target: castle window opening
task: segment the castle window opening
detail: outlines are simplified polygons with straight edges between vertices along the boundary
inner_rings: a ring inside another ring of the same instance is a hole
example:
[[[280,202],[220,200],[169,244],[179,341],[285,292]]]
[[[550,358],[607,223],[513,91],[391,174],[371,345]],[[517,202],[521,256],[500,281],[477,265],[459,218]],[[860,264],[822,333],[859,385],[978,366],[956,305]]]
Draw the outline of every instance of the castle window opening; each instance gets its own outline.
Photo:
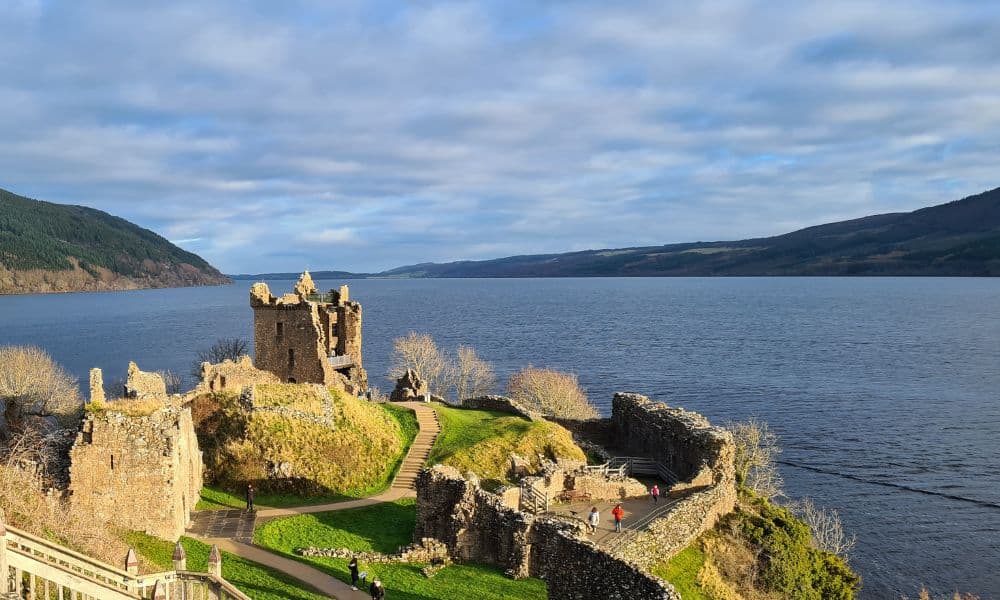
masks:
[[[220,388],[225,389],[226,385],[226,377],[223,375],[224,376],[220,376]]]
[[[296,383],[296,379],[293,377],[289,377],[288,379],[288,383]]]
[[[277,322],[276,325],[276,336],[278,340],[281,340],[283,336],[283,322]]]
[[[288,366],[290,369],[295,367],[295,358],[294,349],[289,349],[288,352]]]
[[[115,467],[115,463],[114,456],[112,453],[110,456],[110,469],[113,471]]]

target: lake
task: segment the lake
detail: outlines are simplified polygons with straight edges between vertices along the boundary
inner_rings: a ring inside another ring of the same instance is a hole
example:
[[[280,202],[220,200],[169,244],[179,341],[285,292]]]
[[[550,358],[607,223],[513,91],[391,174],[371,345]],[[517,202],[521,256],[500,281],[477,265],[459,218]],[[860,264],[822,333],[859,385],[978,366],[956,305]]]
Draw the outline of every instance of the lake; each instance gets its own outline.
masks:
[[[385,378],[393,339],[410,331],[428,332],[446,349],[467,343],[492,362],[501,378],[528,364],[576,372],[594,402],[607,413],[614,391],[634,391],[700,412],[718,424],[757,415],[781,436],[783,472],[789,497],[811,497],[818,505],[839,510],[846,528],[859,537],[850,561],[865,577],[863,598],[913,597],[921,583],[943,593],[959,588],[989,598],[1000,598],[1000,279],[902,278],[647,278],[643,279],[349,280],[352,298],[364,304],[364,362],[373,384],[388,392],[393,385]],[[106,381],[123,375],[129,359],[147,370],[168,369],[187,376],[196,351],[221,337],[253,337],[248,297],[249,281],[228,286],[110,293],[0,297],[0,344],[40,345],[84,382],[91,366],[104,368]],[[274,294],[290,289],[294,281],[269,282]],[[343,281],[317,282],[320,288],[336,287]]]

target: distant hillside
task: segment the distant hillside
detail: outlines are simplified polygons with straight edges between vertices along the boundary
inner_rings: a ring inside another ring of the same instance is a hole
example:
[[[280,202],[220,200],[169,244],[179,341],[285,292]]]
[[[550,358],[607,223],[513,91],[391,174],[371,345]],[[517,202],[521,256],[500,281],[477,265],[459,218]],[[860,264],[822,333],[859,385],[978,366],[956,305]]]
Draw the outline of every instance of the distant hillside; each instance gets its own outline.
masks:
[[[0,294],[48,292],[117,290],[157,287],[173,287],[229,283],[229,279],[197,255],[181,249],[155,233],[115,216],[87,207],[55,204],[26,198],[0,189]]]
[[[738,241],[702,242],[631,248],[594,250],[570,253],[516,256],[491,260],[419,264],[397,268],[375,275],[381,277],[435,278],[454,277],[681,276],[894,275],[957,276],[1000,276],[1000,192],[999,188],[975,196],[907,213],[894,213],[811,227],[779,236]]]

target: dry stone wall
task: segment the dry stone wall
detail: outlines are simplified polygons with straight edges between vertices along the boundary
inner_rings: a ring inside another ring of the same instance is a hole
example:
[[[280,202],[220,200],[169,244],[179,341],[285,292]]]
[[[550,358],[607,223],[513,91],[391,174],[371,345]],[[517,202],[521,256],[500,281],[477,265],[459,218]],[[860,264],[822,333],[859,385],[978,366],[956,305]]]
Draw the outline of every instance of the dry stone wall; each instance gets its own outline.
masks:
[[[462,477],[454,468],[439,465],[421,473],[417,480],[417,517],[414,539],[433,538],[445,543],[455,560],[490,564],[503,569],[508,575],[517,578],[535,576],[545,579],[550,600],[583,600],[597,598],[612,600],[680,600],[680,595],[667,583],[609,554],[583,536],[583,524],[549,517],[536,517],[507,507],[499,496],[486,491]]]
[[[508,413],[522,417],[532,421],[537,421],[545,419],[541,414],[530,410],[514,400],[507,397],[495,395],[488,395],[474,398],[462,399],[462,406],[465,408],[495,411]]]
[[[188,407],[168,404],[147,416],[129,416],[113,411],[113,402],[108,410],[87,415],[70,453],[70,500],[74,509],[126,529],[140,530],[172,541],[180,536],[188,523],[190,512],[198,500],[202,484],[202,458]]]
[[[612,405],[612,420],[615,446],[629,454],[653,459],[665,465],[690,487],[718,484],[731,485],[735,479],[734,462],[734,448],[731,434],[721,428],[712,426],[706,418],[697,413],[655,402],[644,396],[632,393],[615,393]]]
[[[201,366],[201,379],[198,385],[198,391],[205,392],[239,392],[246,388],[257,384],[280,383],[278,377],[271,372],[257,369],[249,356],[244,355],[238,361],[226,360],[221,363],[214,364],[205,362]]]

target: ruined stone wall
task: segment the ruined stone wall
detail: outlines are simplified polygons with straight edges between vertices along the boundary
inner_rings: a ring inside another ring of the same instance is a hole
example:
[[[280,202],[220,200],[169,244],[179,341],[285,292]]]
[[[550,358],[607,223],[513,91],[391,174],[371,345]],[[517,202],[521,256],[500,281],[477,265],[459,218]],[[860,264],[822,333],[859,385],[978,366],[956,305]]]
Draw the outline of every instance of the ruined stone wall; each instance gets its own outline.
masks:
[[[237,361],[226,360],[221,363],[214,364],[205,362],[201,366],[201,379],[198,385],[198,392],[240,392],[245,388],[259,384],[274,383],[280,383],[278,377],[269,371],[260,370],[255,367],[249,356],[244,355]]]
[[[680,594],[668,583],[645,572],[636,566],[614,557],[593,543],[580,537],[576,528],[560,520],[542,517],[536,520],[530,534],[531,552],[529,570],[533,575],[545,579],[550,600],[589,600],[598,598],[619,600],[681,600]]]
[[[167,397],[167,392],[165,382],[162,376],[158,373],[141,371],[135,362],[129,362],[127,377],[124,393],[125,397],[135,399],[161,399]]]
[[[683,499],[663,517],[653,520],[647,529],[637,532],[614,550],[615,555],[644,569],[649,569],[685,548],[700,535],[714,526],[720,518],[732,511],[735,506],[735,493],[725,485],[713,485],[696,492]]]
[[[583,525],[553,518],[532,516],[507,507],[499,497],[482,489],[461,477],[454,468],[439,465],[421,473],[417,480],[417,515],[414,539],[433,538],[445,543],[455,560],[490,564],[503,569],[508,575],[517,578],[536,576],[545,579],[551,600],[584,600],[594,598],[613,600],[680,600],[679,594],[667,583],[607,553],[583,536]]]
[[[507,397],[495,395],[488,395],[474,398],[469,398],[461,400],[463,408],[504,412],[523,417],[532,421],[539,421],[545,419],[541,414],[528,409],[512,399]]]
[[[725,483],[730,486],[735,479],[734,464],[734,448],[731,434],[719,427],[714,427],[700,414],[654,402],[642,395],[630,393],[615,393],[612,405],[612,422],[614,430],[614,445],[630,455],[652,458],[665,465],[691,487]]]
[[[123,528],[143,531],[172,541],[181,535],[189,520],[189,514],[198,500],[202,484],[202,460],[189,408],[175,405],[167,405],[147,416],[128,416],[114,412],[112,402],[106,411],[87,415],[70,453],[70,499],[74,509]]]

